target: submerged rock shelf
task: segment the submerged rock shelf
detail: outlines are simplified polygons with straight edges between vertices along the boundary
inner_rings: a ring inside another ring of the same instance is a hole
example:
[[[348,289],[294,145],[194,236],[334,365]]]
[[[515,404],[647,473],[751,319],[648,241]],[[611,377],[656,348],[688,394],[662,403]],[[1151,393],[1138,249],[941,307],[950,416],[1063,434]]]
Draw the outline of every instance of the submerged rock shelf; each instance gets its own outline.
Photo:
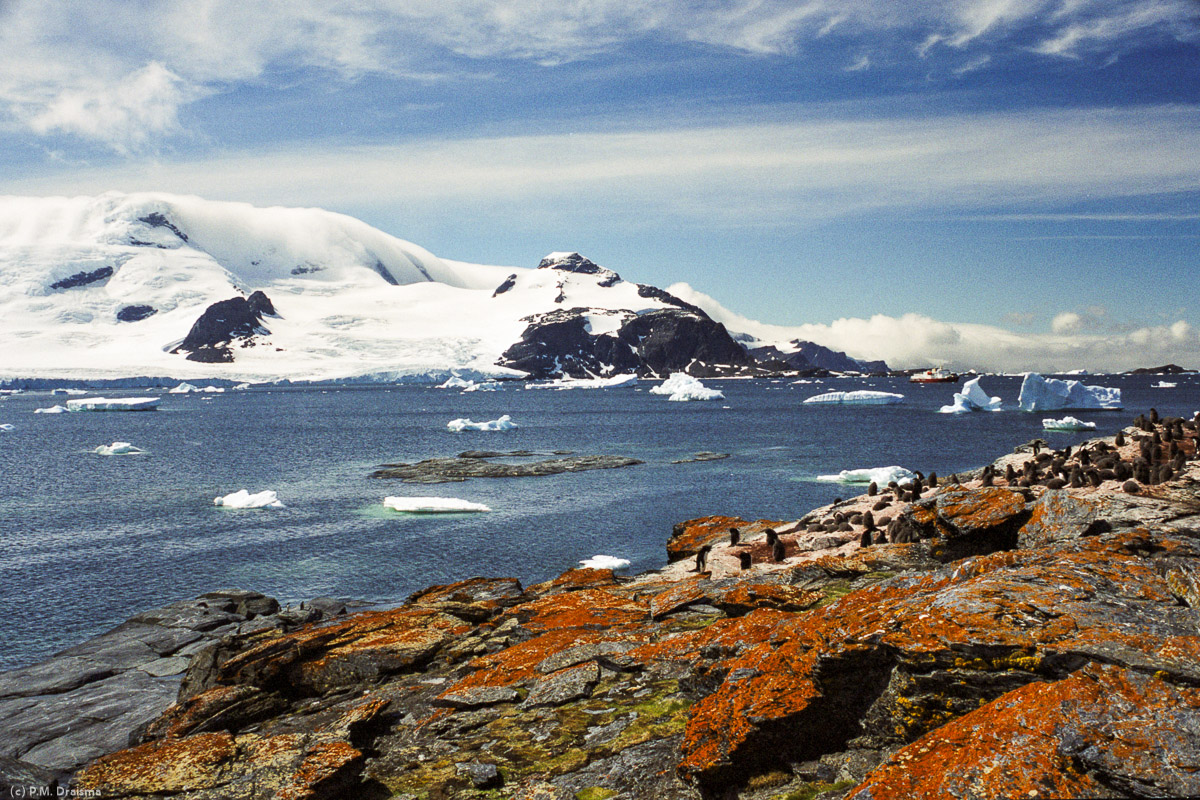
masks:
[[[792,522],[713,517],[677,524],[668,544],[669,565],[628,579],[607,570],[577,569],[528,588],[513,579],[478,578],[419,591],[398,608],[366,611],[302,625],[242,624],[192,657],[175,704],[134,735],[133,746],[94,760],[74,776],[75,785],[109,797],[508,798],[674,798],[1113,797],[1200,795],[1200,776],[1176,765],[1197,763],[1200,753],[1200,475],[1194,422],[1141,419],[1119,436],[1060,451],[1021,449],[973,475],[937,481],[934,475],[826,506]]]
[[[428,459],[412,464],[384,464],[369,477],[399,479],[407,483],[423,483],[427,484],[464,481],[470,478],[507,478],[544,476],[572,472],[618,468],[643,464],[640,460],[628,457],[607,455],[570,456],[517,464],[492,462],[489,458],[511,454],[469,451],[457,457]],[[525,455],[518,450],[517,455]]]

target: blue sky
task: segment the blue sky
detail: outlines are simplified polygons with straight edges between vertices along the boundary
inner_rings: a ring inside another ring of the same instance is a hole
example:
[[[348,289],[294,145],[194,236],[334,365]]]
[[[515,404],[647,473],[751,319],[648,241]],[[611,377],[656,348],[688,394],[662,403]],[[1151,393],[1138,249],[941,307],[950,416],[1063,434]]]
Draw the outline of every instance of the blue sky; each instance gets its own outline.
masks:
[[[1200,3],[1191,0],[935,0],[912,5],[882,0],[502,0],[351,0],[335,4],[313,0],[0,0],[0,193],[38,195],[160,190],[273,205],[319,206],[348,213],[451,259],[528,266],[551,250],[577,250],[631,278],[664,286],[683,281],[748,317],[790,325],[919,313],[935,320],[996,326],[1021,335],[1109,337],[1116,347],[1140,330],[1200,368],[1197,249],[1200,231]]]

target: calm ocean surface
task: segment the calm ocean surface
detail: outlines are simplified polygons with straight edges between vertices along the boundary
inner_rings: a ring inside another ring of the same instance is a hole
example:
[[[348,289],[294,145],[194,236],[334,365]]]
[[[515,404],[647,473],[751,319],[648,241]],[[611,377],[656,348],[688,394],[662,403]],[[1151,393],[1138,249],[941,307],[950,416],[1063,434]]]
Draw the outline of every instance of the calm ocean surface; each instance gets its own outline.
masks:
[[[286,602],[322,595],[395,602],[424,586],[480,575],[517,577],[527,583],[549,578],[597,553],[629,558],[632,572],[662,566],[672,524],[711,513],[789,519],[855,490],[815,479],[838,470],[896,464],[942,475],[980,465],[1039,435],[1059,445],[1087,439],[1085,434],[1042,433],[1041,415],[1007,411],[959,416],[936,414],[954,391],[953,385],[912,385],[900,379],[829,379],[799,386],[785,381],[707,381],[726,393],[726,401],[674,403],[646,391],[651,384],[607,390],[459,392],[422,387],[274,388],[211,395],[105,390],[104,397],[162,396],[158,412],[34,415],[32,409],[64,402],[65,397],[30,393],[0,399],[0,422],[16,426],[0,436],[0,670],[30,663],[114,625],[142,610],[226,586],[259,590]],[[643,466],[545,477],[415,485],[366,477],[380,463],[453,455],[468,449],[559,451],[629,455],[646,461]],[[1147,408],[1189,417],[1200,408],[1200,379],[1193,376],[1090,376],[1085,382],[1122,388],[1126,412],[1070,412],[1110,434]],[[380,506],[385,495],[438,495],[486,503],[491,514],[401,515]],[[898,406],[803,406],[803,398],[825,391],[863,388],[902,392],[908,401]],[[242,489],[275,489],[288,508],[236,511],[214,507],[212,498]],[[510,413],[517,431],[448,433],[445,424],[453,418],[492,419]],[[984,388],[1015,406],[1020,378],[984,377]],[[90,451],[112,441],[128,441],[148,451],[144,455],[104,457]],[[672,464],[701,450],[732,454],[719,462]],[[1176,388],[1153,388],[1161,379],[1177,383]]]

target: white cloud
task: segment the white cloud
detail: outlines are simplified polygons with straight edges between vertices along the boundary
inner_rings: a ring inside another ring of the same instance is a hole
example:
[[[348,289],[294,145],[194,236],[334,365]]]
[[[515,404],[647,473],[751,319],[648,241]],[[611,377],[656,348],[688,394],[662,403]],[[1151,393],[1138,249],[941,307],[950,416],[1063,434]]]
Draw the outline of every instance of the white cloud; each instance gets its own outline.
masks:
[[[1054,317],[1051,324],[1051,328],[1054,333],[1059,334],[1077,333],[1082,327],[1083,319],[1080,314],[1073,312],[1063,312]]]
[[[1066,56],[1164,36],[1195,41],[1200,11],[1192,0],[932,0],[920,3],[896,3],[891,0],[736,0],[558,0],[354,0],[335,4],[319,0],[193,0],[187,3],[150,4],[123,0],[15,0],[0,7],[0,107],[40,131],[64,131],[124,146],[171,129],[178,106],[203,94],[241,84],[269,82],[272,75],[315,68],[343,81],[372,72],[399,77],[436,73],[436,53],[523,59],[549,64],[580,59],[638,40],[698,42],[752,54],[803,53],[805,45],[831,34],[869,42],[925,38],[922,53],[938,43],[957,48],[1007,46],[1005,37],[1038,30],[1042,55]],[[145,109],[130,100],[128,89],[156,66],[172,77],[173,95],[163,86],[153,87]]]
[[[1082,335],[1066,329],[1049,334],[1024,334],[989,325],[943,322],[917,313],[894,317],[879,314],[868,318],[843,318],[826,325],[777,326],[751,320],[722,306],[718,301],[682,282],[667,287],[668,292],[699,306],[732,331],[748,333],[765,341],[784,342],[797,338],[821,344],[860,359],[884,359],[891,368],[918,368],[940,363],[954,369],[1002,372],[1038,371],[1051,372],[1085,369],[1096,372],[1121,371],[1166,363],[1200,365],[1200,337],[1185,320],[1166,326],[1143,326],[1125,333]]]

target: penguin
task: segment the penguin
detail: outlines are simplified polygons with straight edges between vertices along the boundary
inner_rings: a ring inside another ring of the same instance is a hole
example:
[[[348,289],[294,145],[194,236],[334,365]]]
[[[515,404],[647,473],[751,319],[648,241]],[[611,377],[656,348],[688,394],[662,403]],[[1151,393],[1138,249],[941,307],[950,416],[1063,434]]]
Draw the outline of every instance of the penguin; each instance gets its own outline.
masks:
[[[703,545],[696,554],[696,572],[703,573],[706,568],[707,557],[712,548],[712,545]]]
[[[878,486],[876,482],[872,481],[868,486],[867,495],[872,497],[878,494]]]
[[[1119,430],[1116,435],[1115,442],[1115,446],[1119,448],[1124,447],[1126,443],[1123,431]]]
[[[868,547],[872,545],[872,533],[868,530],[864,530],[861,535],[860,540],[860,547]]]
[[[928,485],[932,488],[938,488],[938,478],[936,472],[931,471],[929,475],[928,481]]]
[[[1130,494],[1139,494],[1141,490],[1139,484],[1133,480],[1126,480],[1122,487],[1123,491]]]
[[[1009,484],[1013,484],[1016,480],[1016,474],[1011,463],[1006,465],[1005,470],[1005,481]]]
[[[778,563],[785,561],[785,547],[783,542],[776,537],[772,547],[772,559]]]
[[[741,570],[747,570],[751,568],[752,562],[752,554],[748,551],[741,551],[739,554],[739,565]]]
[[[773,546],[778,540],[778,535],[775,530],[771,528],[767,528],[765,531],[766,539],[766,543]]]
[[[862,516],[861,524],[869,531],[875,529],[875,520],[872,511],[868,510]]]
[[[878,545],[886,543],[886,534],[883,529],[877,528],[873,533],[873,544]]]
[[[981,479],[981,487],[989,487],[993,486],[994,479],[993,478],[993,474],[989,471],[985,471]]]
[[[1159,415],[1156,408],[1152,407],[1149,412],[1149,422],[1152,424],[1157,424],[1159,421]]]
[[[730,546],[737,546],[740,541],[740,530],[736,527],[731,527],[729,530]]]

